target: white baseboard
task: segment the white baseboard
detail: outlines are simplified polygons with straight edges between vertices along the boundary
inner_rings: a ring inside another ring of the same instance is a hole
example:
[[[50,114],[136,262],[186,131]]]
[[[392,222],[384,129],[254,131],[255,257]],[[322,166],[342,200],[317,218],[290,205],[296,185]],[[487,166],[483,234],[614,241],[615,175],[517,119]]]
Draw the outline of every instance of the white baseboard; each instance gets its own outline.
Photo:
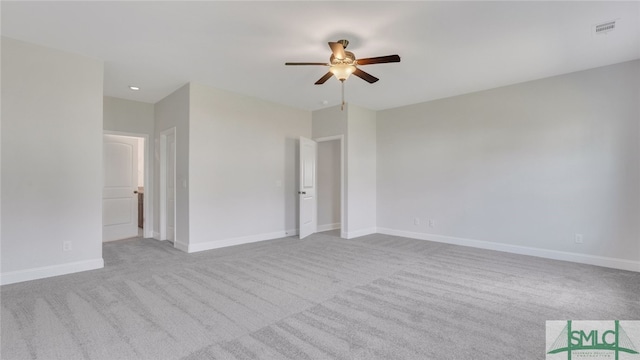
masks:
[[[179,241],[175,241],[174,243],[174,247],[177,249],[188,253],[189,251],[189,245],[181,242]]]
[[[344,232],[343,235],[346,239],[350,239],[360,237],[362,236],[374,234],[378,232],[378,229],[374,227],[370,228],[358,230]]]
[[[207,242],[191,244],[184,244],[176,243],[176,248],[190,253],[226,247],[239,245],[281,238],[298,235],[298,229],[293,229],[291,230],[281,231],[269,233],[233,238]]]
[[[299,235],[299,229],[289,229],[291,230],[287,230],[284,232],[285,234],[286,235],[282,237],[288,237],[295,236]]]
[[[104,267],[104,261],[101,257],[97,259],[94,259],[69,263],[15,271],[8,272],[0,274],[0,285],[5,285],[27,281],[52,277],[90,270],[100,269]]]
[[[333,230],[340,229],[341,227],[341,223],[335,223],[331,224],[317,225],[317,232],[320,232]]]
[[[454,237],[432,234],[411,232],[386,228],[378,228],[378,233],[410,238],[444,243],[498,251],[564,261],[593,265],[624,270],[640,272],[640,261],[635,261],[623,259],[605,257],[576,253],[506,244],[472,239]]]

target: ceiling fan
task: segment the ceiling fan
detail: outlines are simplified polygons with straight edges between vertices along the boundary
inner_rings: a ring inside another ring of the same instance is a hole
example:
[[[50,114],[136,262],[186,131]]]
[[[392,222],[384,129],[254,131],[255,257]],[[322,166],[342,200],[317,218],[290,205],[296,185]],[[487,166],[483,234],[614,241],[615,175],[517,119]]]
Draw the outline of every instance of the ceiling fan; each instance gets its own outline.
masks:
[[[385,63],[400,62],[400,55],[391,55],[358,59],[351,51],[345,51],[350,41],[342,39],[335,42],[329,42],[328,44],[332,52],[329,63],[315,62],[288,62],[284,65],[311,65],[330,66],[329,71],[314,84],[319,85],[323,84],[334,75],[343,85],[342,96],[342,104],[344,108],[344,82],[352,74],[370,83],[378,82],[378,78],[358,68],[358,66]]]

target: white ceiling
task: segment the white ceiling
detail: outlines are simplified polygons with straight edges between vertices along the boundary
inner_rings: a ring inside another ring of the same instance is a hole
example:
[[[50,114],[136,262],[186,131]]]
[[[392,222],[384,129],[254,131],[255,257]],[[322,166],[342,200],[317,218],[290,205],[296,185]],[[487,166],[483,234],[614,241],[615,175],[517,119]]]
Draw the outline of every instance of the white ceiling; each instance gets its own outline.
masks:
[[[131,2],[45,2],[1,1],[1,35],[103,60],[105,65],[104,93],[109,96],[154,103],[190,81],[303,109],[314,110],[340,103],[340,84],[334,77],[321,86],[313,85],[328,69],[320,66],[283,66],[286,61],[326,62],[331,54],[327,42],[347,38],[350,42],[348,49],[361,58],[393,54],[400,54],[401,63],[369,65],[362,68],[382,80],[372,85],[354,77],[348,79],[345,89],[347,101],[374,110],[396,107],[640,58],[640,2],[590,1],[549,2],[529,1],[514,2],[356,1],[299,1],[275,2],[271,1]],[[616,30],[604,35],[593,35],[593,25],[616,19]],[[143,88],[138,93],[128,89],[129,84]]]

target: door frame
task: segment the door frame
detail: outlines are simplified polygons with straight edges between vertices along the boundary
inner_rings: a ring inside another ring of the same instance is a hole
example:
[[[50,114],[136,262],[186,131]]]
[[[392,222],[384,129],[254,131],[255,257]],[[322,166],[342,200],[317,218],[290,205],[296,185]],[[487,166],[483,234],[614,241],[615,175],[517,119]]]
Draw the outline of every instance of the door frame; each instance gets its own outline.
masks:
[[[340,217],[341,221],[340,230],[340,234],[341,238],[347,238],[347,215],[345,209],[345,190],[346,186],[345,179],[345,158],[344,139],[344,135],[337,135],[333,136],[329,136],[312,139],[318,143],[338,140],[340,145],[340,188],[341,192],[340,197],[340,210],[341,212]],[[317,207],[317,201],[315,206]],[[317,215],[317,208],[316,212]]]
[[[159,181],[160,205],[159,218],[160,222],[159,231],[159,240],[162,241],[167,240],[167,167],[166,163],[167,157],[167,138],[170,134],[174,136],[174,142],[177,142],[176,126],[168,129],[161,131],[160,136],[160,155],[159,162],[160,174]],[[176,176],[177,160],[176,162],[175,152],[177,148],[177,143],[174,149],[174,173],[173,171],[174,179],[174,192],[173,196],[174,202],[174,217],[173,221],[174,229],[174,237],[173,244],[176,248],[177,240],[177,200],[176,195],[177,189]]]
[[[110,135],[140,138],[144,139],[144,188],[143,201],[144,205],[143,236],[145,238],[153,238],[153,207],[154,207],[152,194],[154,190],[152,181],[151,180],[151,173],[152,167],[151,160],[149,134],[127,132],[106,130],[103,130],[103,135]]]

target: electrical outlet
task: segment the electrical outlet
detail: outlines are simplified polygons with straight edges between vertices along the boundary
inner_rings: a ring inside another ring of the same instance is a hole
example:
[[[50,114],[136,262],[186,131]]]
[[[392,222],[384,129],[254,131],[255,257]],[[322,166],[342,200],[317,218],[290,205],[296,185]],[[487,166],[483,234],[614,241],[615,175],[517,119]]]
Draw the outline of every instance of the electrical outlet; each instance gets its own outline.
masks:
[[[428,225],[430,228],[434,228],[435,226],[435,220],[433,219],[429,219],[428,221]]]
[[[63,251],[67,252],[72,250],[72,242],[70,241],[64,241],[63,244]]]
[[[583,242],[583,235],[581,234],[575,234],[575,243],[578,244],[583,244],[584,240]]]
[[[414,225],[420,225],[420,219],[416,217],[415,219],[414,217]]]

